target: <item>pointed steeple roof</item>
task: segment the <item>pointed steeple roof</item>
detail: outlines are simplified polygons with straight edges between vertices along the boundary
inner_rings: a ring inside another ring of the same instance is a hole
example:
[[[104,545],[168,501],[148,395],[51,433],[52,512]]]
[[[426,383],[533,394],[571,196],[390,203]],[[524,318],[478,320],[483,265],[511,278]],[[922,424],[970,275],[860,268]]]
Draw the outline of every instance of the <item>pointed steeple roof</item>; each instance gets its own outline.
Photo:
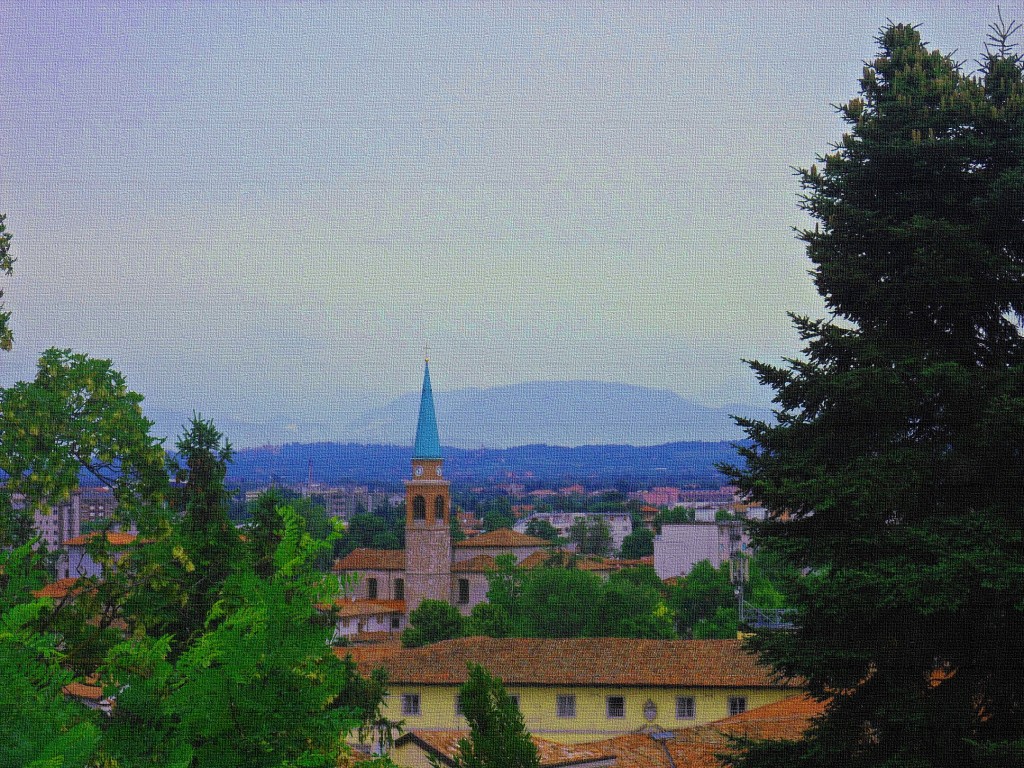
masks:
[[[429,373],[429,361],[426,361],[425,366],[419,413],[413,455],[413,459],[442,459]]]

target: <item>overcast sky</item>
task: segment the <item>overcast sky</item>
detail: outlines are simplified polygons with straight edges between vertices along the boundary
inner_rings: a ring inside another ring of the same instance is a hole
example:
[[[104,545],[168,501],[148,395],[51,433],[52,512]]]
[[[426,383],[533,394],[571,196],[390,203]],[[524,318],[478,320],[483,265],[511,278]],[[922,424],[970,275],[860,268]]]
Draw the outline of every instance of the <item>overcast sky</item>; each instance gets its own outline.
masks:
[[[4,285],[14,317],[17,351],[0,359],[0,387],[30,376],[40,351],[56,345],[111,358],[154,406],[232,416],[272,414],[342,423],[369,405],[419,387],[424,344],[430,344],[435,391],[537,380],[590,379],[663,387],[705,404],[757,402],[761,396],[741,357],[777,358],[798,348],[785,312],[821,312],[793,226],[803,224],[792,166],[811,164],[843,131],[831,105],[850,98],[885,18],[920,23],[925,40],[974,66],[996,3],[698,3],[90,3],[34,5],[19,1],[0,3],[0,207],[14,236],[17,274]],[[1002,3],[1004,16],[1024,18],[1020,3]]]

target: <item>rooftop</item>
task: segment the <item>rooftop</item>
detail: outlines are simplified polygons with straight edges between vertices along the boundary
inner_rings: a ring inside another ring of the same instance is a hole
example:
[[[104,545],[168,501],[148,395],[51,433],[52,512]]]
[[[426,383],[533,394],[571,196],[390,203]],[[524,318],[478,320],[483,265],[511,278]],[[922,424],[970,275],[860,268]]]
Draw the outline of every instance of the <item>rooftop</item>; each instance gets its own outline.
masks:
[[[42,588],[33,592],[33,595],[38,598],[51,598],[59,600],[65,598],[78,592],[82,588],[76,589],[79,579],[74,577],[61,579],[46,585]]]
[[[389,550],[362,548],[358,548],[334,563],[333,570],[337,572],[343,571],[366,570],[391,570],[404,571],[406,566],[406,559],[404,550]]]
[[[106,532],[106,542],[112,546],[125,546],[133,544],[137,538],[137,534],[124,532],[112,531]],[[69,539],[64,542],[64,546],[84,546],[97,539],[102,533],[97,531]]]
[[[381,660],[393,683],[451,685],[466,682],[468,662],[481,663],[508,685],[541,685],[697,687],[755,687],[790,688],[796,684],[772,679],[770,670],[757,664],[755,657],[742,649],[739,640],[658,640],[618,638],[555,639],[469,637],[445,641],[420,648],[401,649]]]
[[[374,599],[346,600],[340,599],[333,602],[339,618],[346,618],[384,614],[405,613],[406,605],[405,600],[382,600]]]
[[[797,695],[778,702],[749,710],[741,714],[701,726],[668,731],[671,737],[663,741],[656,741],[649,733],[634,733],[586,744],[590,748],[616,756],[615,768],[721,768],[722,764],[716,756],[729,750],[728,736],[748,736],[759,739],[780,739],[793,740],[799,738],[810,725],[812,719],[823,711],[824,705],[806,696]]]
[[[543,539],[519,533],[511,529],[504,528],[475,536],[457,543],[453,546],[461,548],[476,547],[550,547],[550,542]]]
[[[535,737],[531,737],[537,749],[541,768],[557,768],[573,766],[579,768],[617,765],[609,753],[604,753],[585,744],[579,745],[566,745]],[[459,753],[459,740],[469,738],[469,731],[427,731],[416,730],[405,733],[396,742],[396,746],[412,741],[422,748],[429,754],[440,759],[442,764],[454,765],[454,757]]]

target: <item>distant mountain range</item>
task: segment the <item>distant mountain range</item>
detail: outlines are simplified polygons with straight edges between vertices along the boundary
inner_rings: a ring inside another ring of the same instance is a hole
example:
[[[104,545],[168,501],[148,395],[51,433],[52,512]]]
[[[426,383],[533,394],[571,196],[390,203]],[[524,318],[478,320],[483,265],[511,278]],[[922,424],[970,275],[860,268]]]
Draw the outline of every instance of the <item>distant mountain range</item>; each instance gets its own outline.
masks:
[[[442,444],[463,448],[506,448],[536,444],[559,446],[606,445],[650,446],[682,441],[712,442],[742,438],[730,415],[767,418],[768,410],[743,404],[716,408],[696,404],[669,390],[594,381],[567,381],[563,382],[534,382],[484,389],[434,390],[437,414]],[[237,447],[301,442],[309,443],[330,441],[367,444],[412,445],[420,393],[414,391],[378,408],[370,409],[345,424],[334,413],[321,417],[297,416],[269,411],[264,418],[214,417],[217,425]],[[149,411],[159,433],[174,437],[190,415],[164,409]]]
[[[474,483],[519,481],[528,484],[542,484],[582,482],[592,486],[622,484],[633,486],[657,484],[715,486],[726,479],[714,468],[718,462],[737,462],[736,450],[730,442],[677,442],[656,446],[599,445],[575,447],[529,445],[506,449],[480,449],[444,448],[446,476],[458,483]],[[306,482],[311,461],[314,481],[329,484],[357,483],[396,487],[409,476],[412,446],[344,443],[315,443],[244,449],[237,452],[229,471],[229,482],[263,484],[273,481],[289,484]]]
[[[536,382],[483,389],[467,389],[435,393],[437,415],[442,441],[453,446],[503,448],[537,443],[564,446],[620,444],[635,445],[657,445],[675,441],[717,441],[741,438],[742,434],[735,425],[730,414],[765,417],[765,411],[743,406],[713,408],[693,403],[668,390],[593,381]],[[410,393],[349,423],[343,432],[347,441],[402,444],[413,442],[419,393]]]

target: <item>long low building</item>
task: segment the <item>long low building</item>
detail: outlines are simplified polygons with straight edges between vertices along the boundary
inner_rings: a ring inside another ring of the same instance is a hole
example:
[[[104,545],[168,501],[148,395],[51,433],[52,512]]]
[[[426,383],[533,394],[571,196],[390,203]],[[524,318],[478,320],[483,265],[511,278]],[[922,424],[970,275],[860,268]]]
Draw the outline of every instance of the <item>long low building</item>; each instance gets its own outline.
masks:
[[[385,666],[389,676],[388,718],[404,720],[406,729],[422,732],[463,730],[468,726],[458,707],[458,688],[467,680],[469,662],[481,664],[503,681],[509,694],[517,701],[529,732],[539,737],[563,743],[577,743],[627,734],[643,727],[667,730],[706,724],[801,693],[797,683],[777,680],[734,640],[696,640],[676,641],[615,638],[569,639],[503,639],[473,637],[446,641],[415,649],[398,649],[384,656],[364,659],[356,648],[353,657],[366,675],[376,666]],[[339,656],[344,656],[350,649],[338,649]]]

